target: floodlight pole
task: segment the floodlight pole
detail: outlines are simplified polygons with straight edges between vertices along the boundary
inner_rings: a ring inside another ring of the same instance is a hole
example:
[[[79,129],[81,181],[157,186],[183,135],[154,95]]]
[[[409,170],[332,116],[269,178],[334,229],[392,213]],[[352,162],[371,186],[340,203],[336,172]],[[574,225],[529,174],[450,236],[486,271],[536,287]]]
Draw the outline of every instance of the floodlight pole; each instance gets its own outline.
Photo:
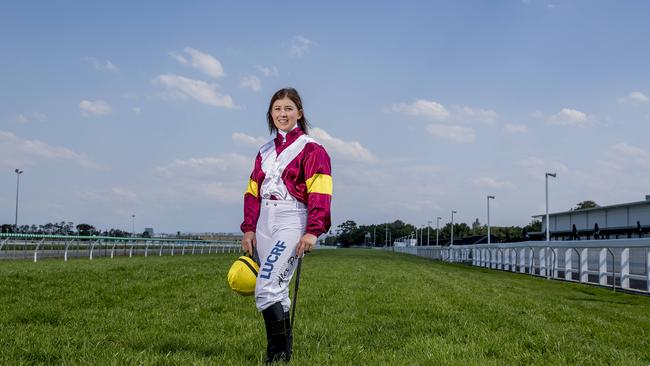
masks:
[[[441,217],[437,217],[437,221],[436,238],[436,246],[439,246],[439,223],[442,218]]]
[[[424,225],[422,224],[420,228],[420,246],[423,246],[423,233]]]
[[[548,192],[548,178],[549,176],[555,178],[557,174],[555,173],[546,173],[545,176],[545,186],[546,206],[546,241],[548,242],[550,241],[549,218],[549,213]]]
[[[550,245],[550,228],[549,215],[548,192],[548,176],[556,178],[557,173],[545,173],[545,185],[546,207],[546,239],[547,245]],[[549,263],[549,255],[548,257],[550,247],[547,247],[547,254],[545,257],[546,262]],[[550,279],[549,266],[546,266],[547,279]]]
[[[429,235],[430,231],[430,227],[432,223],[432,221],[427,221],[427,246],[430,246],[430,239]]]
[[[132,214],[132,237],[136,237],[135,236],[134,221],[136,216],[135,214]]]
[[[495,199],[495,196],[488,195],[487,198],[487,222],[488,244],[492,243],[491,242],[491,238],[490,219],[490,199]]]
[[[451,239],[450,246],[453,246],[454,235],[453,234],[454,226],[454,222],[453,217],[454,219],[454,214],[458,212],[454,210],[452,210],[451,213]]]
[[[20,176],[23,172],[23,171],[19,169],[15,169],[15,172],[17,176],[17,180],[16,197],[15,216],[15,220],[14,231],[15,232],[17,233],[18,229],[17,223],[18,213],[19,192],[19,180]]]

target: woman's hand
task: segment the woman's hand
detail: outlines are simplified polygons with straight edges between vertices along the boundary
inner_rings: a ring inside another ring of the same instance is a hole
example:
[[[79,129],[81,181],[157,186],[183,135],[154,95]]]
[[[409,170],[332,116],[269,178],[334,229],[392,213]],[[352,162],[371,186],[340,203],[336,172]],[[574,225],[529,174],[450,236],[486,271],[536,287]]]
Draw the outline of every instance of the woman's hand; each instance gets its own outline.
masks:
[[[300,257],[302,256],[304,252],[308,252],[312,250],[316,242],[317,238],[317,237],[312,234],[307,233],[302,236],[302,237],[297,247],[296,251],[296,255]]]
[[[257,245],[255,232],[251,231],[244,233],[244,235],[242,241],[242,250],[247,253],[252,257],[253,255],[253,248]]]

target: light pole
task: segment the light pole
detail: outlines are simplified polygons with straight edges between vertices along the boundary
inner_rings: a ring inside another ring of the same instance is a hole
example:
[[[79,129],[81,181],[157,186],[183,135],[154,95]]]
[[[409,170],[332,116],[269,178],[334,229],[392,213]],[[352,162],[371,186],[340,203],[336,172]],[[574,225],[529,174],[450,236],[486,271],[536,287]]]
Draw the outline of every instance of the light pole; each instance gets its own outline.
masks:
[[[548,176],[556,178],[557,173],[545,173],[545,181],[546,215],[546,239],[547,245],[550,245],[550,228],[548,202]],[[550,247],[547,246],[546,251],[546,263],[549,263],[549,259]],[[547,279],[550,279],[550,274],[549,267],[550,266],[546,265],[546,274]],[[541,262],[540,265],[541,268]]]
[[[432,221],[427,221],[427,246],[430,246],[430,237],[429,239],[430,226],[432,223]]]
[[[490,199],[495,199],[495,196],[488,195],[487,198],[487,226],[488,244],[492,243],[491,242],[491,238],[490,219]]]
[[[441,217],[437,217],[437,222],[436,239],[436,246],[439,246],[439,222],[442,218]]]
[[[453,222],[454,214],[458,212],[454,210],[452,210],[451,213],[451,241],[450,245],[453,246],[454,234],[453,236],[454,224],[454,220]]]
[[[420,246],[423,246],[423,234],[424,224],[422,224],[420,230]]]
[[[135,214],[132,214],[132,237],[136,237],[135,236],[134,221],[136,216]]]
[[[549,242],[550,240],[550,232],[549,228],[550,226],[549,217],[548,190],[548,178],[549,176],[555,178],[557,174],[555,173],[546,173],[545,176],[545,186],[546,206],[546,241]]]
[[[19,169],[15,169],[15,173],[17,174],[17,179],[16,198],[15,217],[15,223],[14,230],[17,234],[18,228],[17,224],[18,210],[19,188],[19,178],[23,171]]]

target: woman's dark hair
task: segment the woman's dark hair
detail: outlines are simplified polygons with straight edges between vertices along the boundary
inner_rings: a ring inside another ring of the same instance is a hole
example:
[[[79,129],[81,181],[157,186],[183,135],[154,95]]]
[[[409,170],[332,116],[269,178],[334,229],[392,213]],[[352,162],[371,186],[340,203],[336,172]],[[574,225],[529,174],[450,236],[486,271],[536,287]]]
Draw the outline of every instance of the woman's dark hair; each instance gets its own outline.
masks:
[[[284,88],[279,90],[272,96],[267,113],[267,119],[269,130],[271,134],[277,133],[277,129],[275,125],[271,114],[273,105],[275,101],[285,98],[289,98],[296,106],[298,110],[302,113],[302,117],[298,119],[297,123],[300,129],[306,134],[308,134],[308,128],[310,125],[305,115],[302,104],[301,98],[297,90],[293,88]]]

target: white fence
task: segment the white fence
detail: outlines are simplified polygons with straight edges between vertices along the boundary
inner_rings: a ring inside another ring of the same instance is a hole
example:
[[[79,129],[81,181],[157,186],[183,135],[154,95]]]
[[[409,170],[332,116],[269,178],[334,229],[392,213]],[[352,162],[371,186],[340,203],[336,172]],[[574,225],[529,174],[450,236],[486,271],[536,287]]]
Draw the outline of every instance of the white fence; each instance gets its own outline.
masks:
[[[72,237],[65,239],[59,238],[0,238],[0,259],[32,259],[35,263],[38,259],[47,258],[62,258],[66,261],[70,258],[87,258],[91,260],[96,257],[132,256],[137,255],[148,256],[209,254],[216,253],[241,253],[241,246],[238,242],[230,241],[215,241],[167,240],[154,239],[150,240],[137,238],[131,239],[117,239],[111,238],[93,239]]]
[[[469,264],[481,267],[540,276],[552,279],[594,284],[636,292],[650,293],[650,238],[633,239],[533,242],[486,244],[440,247],[433,246],[411,247],[390,247],[395,252],[411,254],[432,259]]]

